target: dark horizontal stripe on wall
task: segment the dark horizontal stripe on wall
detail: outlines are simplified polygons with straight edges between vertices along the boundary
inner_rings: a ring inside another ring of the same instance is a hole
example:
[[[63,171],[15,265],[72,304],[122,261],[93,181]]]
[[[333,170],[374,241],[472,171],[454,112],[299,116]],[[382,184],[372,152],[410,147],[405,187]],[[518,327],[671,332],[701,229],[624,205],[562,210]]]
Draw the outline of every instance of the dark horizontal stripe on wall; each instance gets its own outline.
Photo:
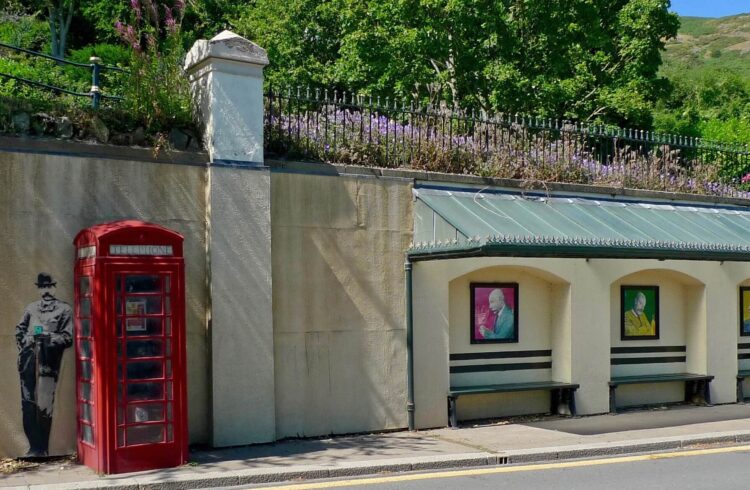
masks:
[[[671,363],[686,362],[686,356],[678,356],[676,357],[650,357],[628,358],[611,358],[611,365],[637,364],[666,363]]]
[[[738,359],[750,359],[750,353],[740,353],[742,354],[738,354]]]
[[[514,351],[492,352],[463,353],[451,354],[449,359],[452,361],[467,360],[490,359],[512,358],[531,357],[542,357],[551,356],[552,350],[529,350],[527,351]]]
[[[741,343],[739,344],[738,345],[738,349],[750,349],[750,343]]]
[[[611,348],[611,354],[647,353],[668,352],[686,352],[686,346],[640,346],[636,347],[615,347]]]
[[[501,371],[520,370],[543,369],[547,369],[551,368],[551,362],[539,362],[537,363],[520,363],[498,364],[471,365],[469,366],[454,366],[450,367],[450,374],[463,373],[486,372]]]

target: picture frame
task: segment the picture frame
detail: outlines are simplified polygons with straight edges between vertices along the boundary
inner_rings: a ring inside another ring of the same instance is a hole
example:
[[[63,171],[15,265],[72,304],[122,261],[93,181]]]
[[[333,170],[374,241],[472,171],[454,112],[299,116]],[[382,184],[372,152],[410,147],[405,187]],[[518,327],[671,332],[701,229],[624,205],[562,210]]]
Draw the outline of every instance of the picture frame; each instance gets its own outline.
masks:
[[[739,333],[742,337],[750,336],[750,286],[743,286],[739,288]]]
[[[470,344],[500,343],[517,343],[519,339],[519,316],[518,312],[519,298],[519,283],[470,283]]]
[[[620,298],[620,324],[621,340],[659,340],[659,287],[651,285],[621,285]]]

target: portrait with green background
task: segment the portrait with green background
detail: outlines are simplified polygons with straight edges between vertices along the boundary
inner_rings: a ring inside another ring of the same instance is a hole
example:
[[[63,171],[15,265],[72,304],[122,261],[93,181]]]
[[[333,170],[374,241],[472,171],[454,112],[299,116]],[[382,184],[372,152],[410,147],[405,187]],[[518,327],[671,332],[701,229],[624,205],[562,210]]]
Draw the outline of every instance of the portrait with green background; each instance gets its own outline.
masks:
[[[644,313],[649,321],[653,321],[655,317],[655,311],[657,303],[656,292],[653,288],[624,288],[623,292],[624,298],[623,311],[627,311],[634,308],[635,300],[639,292],[643,293],[646,299],[646,304],[644,309]]]
[[[655,286],[621,285],[621,340],[655,340],[659,338],[659,287]],[[641,296],[643,301],[638,301]]]

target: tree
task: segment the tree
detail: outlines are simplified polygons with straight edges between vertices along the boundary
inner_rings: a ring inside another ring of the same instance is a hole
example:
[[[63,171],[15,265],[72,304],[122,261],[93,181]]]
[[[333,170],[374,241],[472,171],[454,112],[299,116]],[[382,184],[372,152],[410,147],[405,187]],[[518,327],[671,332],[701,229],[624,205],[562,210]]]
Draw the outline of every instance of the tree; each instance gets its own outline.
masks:
[[[413,0],[258,0],[246,7],[235,24],[238,31],[268,49],[271,65],[267,74],[272,83],[292,85],[314,83],[361,92],[458,105],[465,108],[488,109],[647,126],[650,122],[650,110],[666,83],[657,76],[664,41],[677,33],[678,17],[668,12],[669,0]]]
[[[50,31],[50,43],[51,55],[58,58],[64,58],[68,36],[75,8],[75,0],[33,0],[31,3],[32,9],[45,12]]]

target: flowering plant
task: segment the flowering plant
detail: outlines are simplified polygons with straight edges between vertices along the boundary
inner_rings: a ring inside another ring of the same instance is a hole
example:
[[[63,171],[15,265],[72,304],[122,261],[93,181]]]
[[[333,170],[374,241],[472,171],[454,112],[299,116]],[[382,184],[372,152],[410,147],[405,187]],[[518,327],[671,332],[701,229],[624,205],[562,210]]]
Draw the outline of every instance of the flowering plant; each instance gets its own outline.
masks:
[[[721,175],[721,161],[738,156],[728,151],[715,151],[707,158],[681,146],[628,137],[591,132],[572,124],[538,124],[529,118],[521,119],[504,116],[474,118],[458,113],[376,107],[338,100],[285,96],[272,93],[266,98],[265,147],[267,152],[285,157],[319,160],[324,162],[382,167],[397,167],[522,180],[528,185],[542,185],[549,182],[589,184],[617,187],[749,198],[750,173],[739,182],[730,181]]]
[[[181,30],[181,24],[185,8],[185,0],[130,0],[130,19],[127,23],[117,20],[115,27],[122,40],[132,49],[132,56],[130,72],[131,79],[125,95],[125,107],[134,116],[144,121],[147,131],[163,131],[173,127],[191,125],[190,99],[188,82],[181,69],[184,52]]]

